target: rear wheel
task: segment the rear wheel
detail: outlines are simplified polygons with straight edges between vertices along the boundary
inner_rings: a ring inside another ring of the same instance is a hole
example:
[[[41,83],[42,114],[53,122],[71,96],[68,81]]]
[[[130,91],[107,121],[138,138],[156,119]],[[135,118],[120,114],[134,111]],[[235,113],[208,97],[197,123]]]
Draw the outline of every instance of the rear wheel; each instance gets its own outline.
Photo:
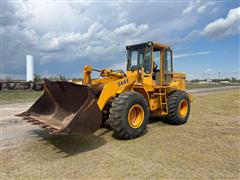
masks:
[[[185,124],[187,121],[189,116],[190,110],[190,102],[189,97],[187,93],[183,91],[178,90],[171,93],[168,98],[168,116],[166,120],[165,121],[166,123],[176,125]]]
[[[110,126],[113,128],[114,134],[117,138],[122,139],[132,139],[141,136],[144,132],[145,131],[149,116],[149,111],[147,102],[145,98],[140,94],[136,92],[126,92],[122,94],[121,94],[117,97],[114,100],[110,109],[110,113],[109,118]]]

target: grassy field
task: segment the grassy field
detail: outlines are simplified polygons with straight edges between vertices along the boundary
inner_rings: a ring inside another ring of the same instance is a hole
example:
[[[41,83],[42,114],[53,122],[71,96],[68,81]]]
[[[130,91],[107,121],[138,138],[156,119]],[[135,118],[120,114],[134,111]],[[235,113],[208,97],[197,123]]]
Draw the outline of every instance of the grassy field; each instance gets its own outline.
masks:
[[[240,92],[236,90],[198,97],[194,97],[194,101],[192,105],[192,109],[189,121],[186,125],[178,126],[172,126],[164,124],[158,119],[152,119],[148,127],[148,132],[143,136],[134,140],[123,141],[117,140],[112,137],[112,131],[103,128],[97,131],[94,135],[82,137],[66,136],[53,136],[43,138],[39,131],[30,132],[39,134],[38,138],[28,141],[13,148],[2,151],[0,155],[1,165],[1,179],[17,178],[20,179],[38,179],[42,178],[53,179],[123,179],[127,178],[134,179],[204,179],[208,178],[221,179],[238,179],[240,175],[240,143],[239,139],[240,135],[239,118],[240,110]]]
[[[25,102],[29,102],[37,100],[41,95],[44,92],[38,91],[33,91],[27,90],[23,91],[19,90],[13,90],[9,91],[0,91],[0,103],[8,103]]]
[[[0,104],[7,103],[25,102],[31,102],[36,100],[41,96],[43,92],[41,91],[36,91],[24,90],[26,91],[20,90],[13,90],[9,91],[0,91]],[[207,88],[220,87],[224,87],[224,85],[203,85],[193,84],[189,84],[188,86],[187,84],[187,89]]]
[[[220,87],[231,86],[233,85],[229,85],[215,84],[188,84],[186,85],[187,89],[191,89],[206,88],[213,88]]]

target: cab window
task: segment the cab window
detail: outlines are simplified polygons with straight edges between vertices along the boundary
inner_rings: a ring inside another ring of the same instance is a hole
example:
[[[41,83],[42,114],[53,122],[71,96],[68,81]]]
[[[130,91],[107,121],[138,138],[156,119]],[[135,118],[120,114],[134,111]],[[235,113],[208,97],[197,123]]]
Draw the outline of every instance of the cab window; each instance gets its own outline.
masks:
[[[167,73],[171,73],[172,71],[172,52],[168,50],[169,51],[164,51],[164,64],[165,72]]]
[[[155,71],[160,71],[160,66],[161,68],[160,63],[160,50],[158,49],[154,49],[153,54],[153,61],[154,59],[153,64],[154,62],[153,69]]]
[[[146,50],[146,57],[144,63],[144,72],[147,74],[151,73],[151,65],[152,67],[151,58],[151,47],[148,47]]]
[[[136,70],[141,67],[142,67],[144,61],[144,57],[145,49],[140,49],[136,50],[128,50],[128,61],[127,70]]]

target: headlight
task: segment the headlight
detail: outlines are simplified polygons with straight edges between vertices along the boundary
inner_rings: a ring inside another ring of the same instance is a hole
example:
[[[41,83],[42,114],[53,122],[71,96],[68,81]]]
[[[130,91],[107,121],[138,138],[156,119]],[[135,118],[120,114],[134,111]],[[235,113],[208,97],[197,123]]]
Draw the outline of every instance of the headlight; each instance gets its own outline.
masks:
[[[138,74],[142,74],[142,69],[140,67],[138,70]]]

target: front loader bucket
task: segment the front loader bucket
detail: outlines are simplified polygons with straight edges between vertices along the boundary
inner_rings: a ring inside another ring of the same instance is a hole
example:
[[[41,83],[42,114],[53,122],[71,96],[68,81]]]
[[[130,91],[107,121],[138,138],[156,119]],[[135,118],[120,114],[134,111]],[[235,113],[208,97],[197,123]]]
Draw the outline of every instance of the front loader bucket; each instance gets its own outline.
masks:
[[[44,79],[44,93],[27,111],[22,113],[16,116],[24,117],[22,118],[33,124],[39,125],[43,128],[47,130],[52,134],[72,134],[76,135],[85,134],[91,134],[97,130],[101,126],[102,120],[102,115],[96,101],[94,92],[90,87],[82,85],[78,85],[74,83],[57,81],[59,82],[54,82]]]

